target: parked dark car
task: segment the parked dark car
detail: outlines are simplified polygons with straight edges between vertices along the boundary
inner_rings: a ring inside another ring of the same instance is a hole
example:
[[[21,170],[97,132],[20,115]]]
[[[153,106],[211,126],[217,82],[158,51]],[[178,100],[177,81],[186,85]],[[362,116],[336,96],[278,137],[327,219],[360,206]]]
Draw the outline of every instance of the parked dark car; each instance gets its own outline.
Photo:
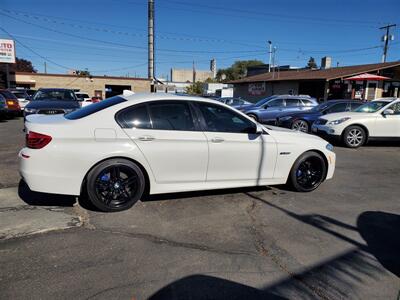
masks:
[[[276,117],[280,114],[284,112],[293,112],[304,111],[309,110],[318,105],[317,99],[306,96],[301,96],[283,95],[275,96],[268,99],[258,106],[252,107],[248,107],[244,109],[238,108],[250,117],[259,122],[263,124],[267,124],[274,125],[276,121]]]
[[[24,113],[25,117],[32,114],[62,114],[66,113],[71,112],[80,108],[80,104],[78,100],[75,95],[74,91],[69,89],[49,88],[44,89],[40,89],[35,93],[30,102],[25,108]]]
[[[4,90],[0,90],[0,94],[5,98],[5,111],[6,117],[12,118],[21,114],[21,108],[20,108],[18,100],[15,95],[13,95],[10,91]]]
[[[277,116],[275,125],[305,132],[310,132],[312,124],[321,116],[331,113],[350,111],[354,110],[363,104],[361,101],[353,100],[339,99],[337,100],[330,100],[312,108],[312,109],[307,111],[287,113],[283,113]]]

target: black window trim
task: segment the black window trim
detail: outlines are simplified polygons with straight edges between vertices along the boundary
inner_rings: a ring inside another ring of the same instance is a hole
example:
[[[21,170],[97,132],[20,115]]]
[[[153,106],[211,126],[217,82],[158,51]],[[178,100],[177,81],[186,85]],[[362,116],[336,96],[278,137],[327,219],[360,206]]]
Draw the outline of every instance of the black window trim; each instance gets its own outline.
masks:
[[[183,100],[165,99],[167,100],[155,100],[134,104],[130,106],[124,108],[115,113],[114,119],[121,128],[126,129],[130,129],[134,128],[138,130],[155,130],[170,131],[191,132],[195,132],[202,131],[201,127],[199,123],[198,116],[194,117],[195,115],[193,107],[190,103],[192,101]],[[157,129],[153,128],[153,119],[151,114],[150,105],[156,103],[177,103],[182,104],[182,103],[187,105],[194,124],[195,130],[181,130],[161,129]],[[139,128],[126,126],[123,122],[119,120],[118,116],[126,110],[133,109],[140,106],[145,106],[147,113],[149,117],[151,128]]]

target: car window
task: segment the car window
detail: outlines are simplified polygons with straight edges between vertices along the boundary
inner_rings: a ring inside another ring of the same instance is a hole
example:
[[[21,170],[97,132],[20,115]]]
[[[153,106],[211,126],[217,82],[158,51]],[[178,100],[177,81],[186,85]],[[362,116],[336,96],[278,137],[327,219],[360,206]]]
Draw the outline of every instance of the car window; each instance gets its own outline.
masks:
[[[398,103],[395,103],[388,108],[388,109],[392,109],[396,115],[400,114],[400,102],[396,102]]]
[[[84,107],[72,112],[65,114],[64,117],[70,120],[80,119],[107,108],[120,103],[127,101],[127,100],[121,97],[117,96],[116,96],[104,100]]]
[[[23,93],[25,92],[12,91],[13,94],[18,98],[26,98],[27,94]]]
[[[333,105],[326,110],[325,109],[325,113],[330,114],[328,113],[342,112],[346,111],[347,105],[347,103],[343,102],[345,103],[338,103]]]
[[[300,106],[299,100],[297,99],[287,99],[285,100],[286,104],[287,107],[291,107]]]
[[[116,118],[118,123],[124,128],[131,128],[148,129],[152,128],[151,124],[150,119],[146,105],[136,105],[125,109],[118,113]]]
[[[270,107],[279,107],[284,106],[283,101],[285,100],[281,99],[274,99],[276,100],[272,100],[267,103],[267,106]]]
[[[194,131],[196,130],[189,106],[187,103],[181,101],[177,102],[170,102],[160,101],[158,102],[149,104],[149,110],[153,127],[153,129],[164,130]]]
[[[243,116],[240,115],[231,110],[224,107],[218,105],[214,105],[207,103],[197,103],[197,107],[198,106],[204,118],[206,125],[206,131],[219,132],[242,133],[249,133],[255,126],[255,124]]]
[[[352,111],[356,109],[360,106],[364,104],[362,103],[353,102],[349,104],[351,108],[349,109]]]
[[[304,106],[313,106],[314,104],[315,103],[309,100],[303,99],[301,100]]]

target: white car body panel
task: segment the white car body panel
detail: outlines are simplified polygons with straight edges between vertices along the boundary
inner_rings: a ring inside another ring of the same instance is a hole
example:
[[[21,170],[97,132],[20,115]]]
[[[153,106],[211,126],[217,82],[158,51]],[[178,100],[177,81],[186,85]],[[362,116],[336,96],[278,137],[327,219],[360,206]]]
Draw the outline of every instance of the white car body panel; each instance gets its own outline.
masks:
[[[178,100],[201,101],[215,104],[216,101],[193,97],[185,97],[166,94],[137,94],[125,97],[128,100],[77,120],[68,120],[62,115],[32,115],[27,117],[26,130],[46,134],[52,136],[52,141],[42,149],[23,148],[19,155],[21,175],[33,191],[72,195],[80,195],[84,179],[91,168],[101,161],[110,158],[125,158],[133,160],[140,164],[147,174],[151,194],[264,185],[285,184],[294,161],[304,152],[312,150],[320,152],[328,162],[328,171],[326,179],[332,178],[335,166],[335,153],[326,148],[328,143],[319,137],[280,128],[263,128],[265,133],[251,137],[247,134],[224,133],[196,131],[177,131],[146,129],[122,129],[115,120],[114,115],[122,109],[146,101]],[[223,142],[212,142],[217,137],[223,138]],[[219,104],[238,113],[245,115],[223,104]]]
[[[319,118],[329,121],[324,125],[314,123],[312,127],[312,131],[315,132],[319,130],[333,136],[341,136],[343,132],[348,126],[355,125],[360,125],[365,127],[368,131],[369,138],[399,137],[400,137],[400,115],[383,115],[383,111],[389,108],[394,104],[400,102],[400,100],[388,101],[389,103],[376,112],[372,113],[358,112],[345,112],[329,114]],[[344,118],[351,118],[337,125],[329,124],[329,122]]]

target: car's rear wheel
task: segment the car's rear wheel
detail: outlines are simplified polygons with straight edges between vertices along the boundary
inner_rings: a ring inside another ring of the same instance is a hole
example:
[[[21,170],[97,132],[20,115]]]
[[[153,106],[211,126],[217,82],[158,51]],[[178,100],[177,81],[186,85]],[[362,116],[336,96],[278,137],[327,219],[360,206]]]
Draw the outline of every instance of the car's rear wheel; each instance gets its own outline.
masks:
[[[297,120],[292,123],[292,127],[290,127],[294,130],[300,131],[302,132],[309,133],[309,124],[304,120]]]
[[[256,115],[252,114],[248,114],[249,117],[258,122],[258,119]]]
[[[297,159],[292,167],[291,171],[289,175],[289,180],[292,186],[296,191],[303,192],[309,192],[315,190],[324,180],[326,176],[327,169],[326,163],[322,156],[318,153],[313,151],[309,151],[304,153]]]
[[[125,159],[110,159],[99,164],[90,171],[87,178],[87,191],[89,199],[94,206],[101,211],[112,212],[125,210],[131,207],[140,199],[143,194],[145,186],[145,179],[142,170],[134,163]]]
[[[346,146],[352,148],[357,148],[361,146],[365,143],[366,139],[366,133],[364,129],[358,126],[349,126],[344,130],[343,137],[343,141],[345,145]]]

